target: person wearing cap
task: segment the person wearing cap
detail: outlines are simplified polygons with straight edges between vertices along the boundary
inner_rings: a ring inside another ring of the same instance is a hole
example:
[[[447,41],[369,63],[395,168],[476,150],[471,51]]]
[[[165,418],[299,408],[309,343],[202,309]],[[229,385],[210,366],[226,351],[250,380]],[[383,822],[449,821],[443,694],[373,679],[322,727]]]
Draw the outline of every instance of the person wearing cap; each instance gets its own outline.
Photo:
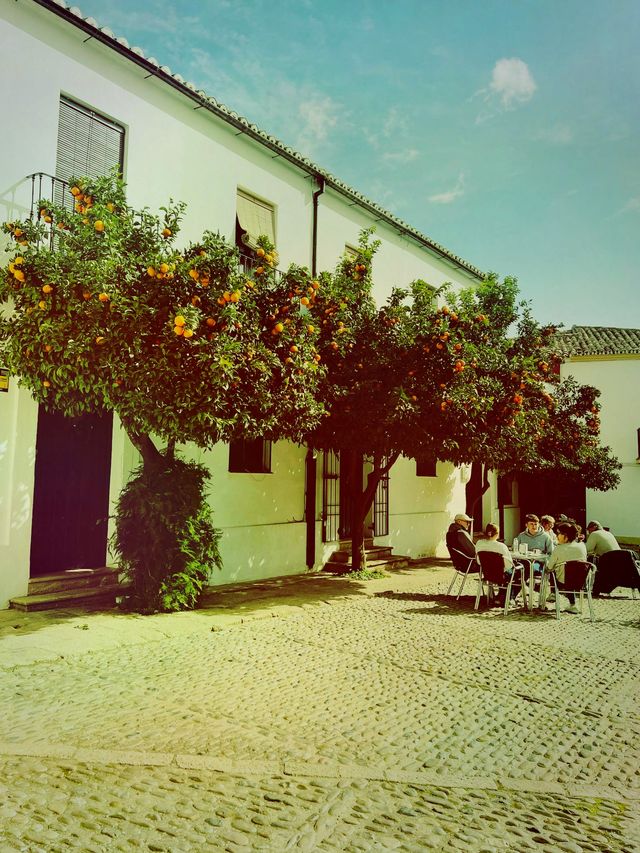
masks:
[[[550,555],[553,550],[553,542],[550,535],[541,527],[539,517],[534,514],[527,514],[525,517],[526,526],[524,531],[518,534],[518,543],[527,545],[529,551],[536,549],[546,555]]]
[[[466,513],[458,513],[449,527],[446,536],[446,544],[449,549],[455,549],[462,552],[467,557],[475,559],[476,553],[475,547],[472,539],[468,531],[472,520]]]
[[[613,534],[603,528],[600,522],[594,520],[589,522],[587,526],[587,531],[588,537],[586,541],[587,556],[597,558],[609,551],[620,550],[620,546]]]

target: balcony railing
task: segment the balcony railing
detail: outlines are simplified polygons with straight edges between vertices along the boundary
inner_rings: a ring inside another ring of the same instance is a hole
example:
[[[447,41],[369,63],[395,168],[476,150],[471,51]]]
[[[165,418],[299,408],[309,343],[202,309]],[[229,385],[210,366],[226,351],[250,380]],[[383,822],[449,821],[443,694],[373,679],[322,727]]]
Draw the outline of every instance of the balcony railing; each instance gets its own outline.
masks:
[[[27,176],[26,180],[31,182],[31,191],[30,216],[31,221],[36,222],[40,219],[40,201],[49,202],[70,211],[74,211],[75,200],[69,191],[70,186],[69,182],[44,172],[38,172]],[[261,265],[260,261],[255,255],[251,255],[241,251],[239,257],[239,271],[248,276],[252,275],[257,267]],[[55,228],[50,228],[47,240],[51,248],[54,247],[57,234]],[[276,280],[282,276],[282,271],[274,270]]]
[[[37,221],[40,215],[39,200],[45,200],[69,210],[74,210],[74,199],[68,191],[69,183],[61,179],[43,172],[37,172],[26,177],[31,183],[31,196],[30,217],[32,221]]]

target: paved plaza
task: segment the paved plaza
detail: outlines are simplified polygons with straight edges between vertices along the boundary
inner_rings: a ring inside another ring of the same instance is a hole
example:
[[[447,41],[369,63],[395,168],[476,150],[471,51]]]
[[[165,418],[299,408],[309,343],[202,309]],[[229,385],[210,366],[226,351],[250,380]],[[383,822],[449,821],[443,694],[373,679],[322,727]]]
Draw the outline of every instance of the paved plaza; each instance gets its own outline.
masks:
[[[457,601],[445,595],[452,571],[443,563],[397,571],[384,579],[364,582],[313,576],[212,593],[197,613],[144,617],[115,613],[0,613],[0,852],[101,851],[466,851],[470,853],[637,853],[640,849],[640,712],[638,708],[640,602],[624,595],[594,601],[596,617],[514,612],[504,619],[497,609],[474,610],[471,594]]]

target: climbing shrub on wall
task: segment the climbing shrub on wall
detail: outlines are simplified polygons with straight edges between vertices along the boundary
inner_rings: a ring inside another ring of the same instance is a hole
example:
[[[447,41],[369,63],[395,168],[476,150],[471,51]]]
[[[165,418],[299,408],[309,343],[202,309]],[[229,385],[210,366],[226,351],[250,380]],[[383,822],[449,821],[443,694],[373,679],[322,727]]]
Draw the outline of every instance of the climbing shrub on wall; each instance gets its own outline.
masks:
[[[195,606],[213,568],[222,568],[218,545],[220,534],[214,529],[205,493],[206,483],[210,475],[205,466],[162,455],[156,464],[138,467],[124,488],[117,503],[115,532],[112,541],[112,549],[119,559],[119,565],[130,585],[128,604],[136,609],[144,612],[185,610]]]

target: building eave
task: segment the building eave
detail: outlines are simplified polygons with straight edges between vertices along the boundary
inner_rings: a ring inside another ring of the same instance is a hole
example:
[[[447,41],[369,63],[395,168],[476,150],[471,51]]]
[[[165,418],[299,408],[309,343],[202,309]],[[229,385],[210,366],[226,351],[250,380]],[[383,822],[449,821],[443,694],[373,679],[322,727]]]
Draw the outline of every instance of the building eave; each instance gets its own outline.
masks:
[[[195,109],[204,109],[253,141],[266,148],[308,175],[324,181],[325,185],[396,231],[399,236],[408,237],[448,265],[463,272],[474,280],[480,281],[486,279],[486,274],[470,263],[459,257],[329,173],[247,120],[178,75],[174,75],[169,68],[146,56],[142,48],[130,47],[126,39],[116,37],[108,28],[100,28],[92,18],[84,18],[77,7],[69,7],[61,0],[31,0],[37,5],[51,12],[143,69],[147,75],[167,84],[196,104]]]

